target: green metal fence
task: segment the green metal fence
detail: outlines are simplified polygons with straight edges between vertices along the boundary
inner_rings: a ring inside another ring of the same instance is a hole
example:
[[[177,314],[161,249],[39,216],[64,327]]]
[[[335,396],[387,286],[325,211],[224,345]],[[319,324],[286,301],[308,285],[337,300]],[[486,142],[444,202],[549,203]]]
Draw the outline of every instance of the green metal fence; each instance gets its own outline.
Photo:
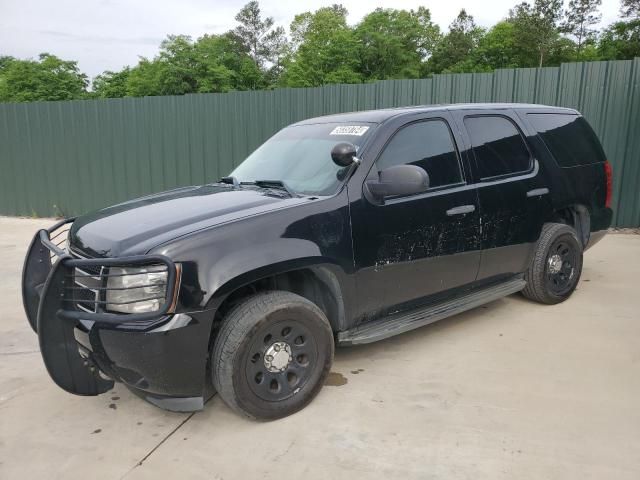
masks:
[[[601,140],[615,171],[614,186],[615,226],[640,227],[640,57],[632,61],[620,61],[564,64],[560,67],[497,70],[493,73],[437,75],[428,79],[382,81],[370,84],[325,86],[317,88],[190,95],[179,97],[156,97],[21,104],[0,104],[0,214],[38,216],[78,214],[127,199],[184,184],[200,184],[216,180],[227,173],[270,135],[287,124],[309,117],[339,112],[411,105],[464,102],[529,102],[577,108],[588,118]]]

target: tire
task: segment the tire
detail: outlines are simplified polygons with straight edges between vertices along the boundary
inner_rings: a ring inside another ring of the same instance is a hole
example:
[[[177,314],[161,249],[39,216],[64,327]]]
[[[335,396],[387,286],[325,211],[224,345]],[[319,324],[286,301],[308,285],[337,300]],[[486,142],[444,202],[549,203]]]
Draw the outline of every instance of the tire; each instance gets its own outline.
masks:
[[[318,394],[331,368],[334,352],[334,341],[332,329],[324,313],[312,302],[298,295],[284,291],[269,291],[250,296],[232,309],[225,318],[212,348],[211,361],[212,378],[214,386],[227,405],[239,413],[253,419],[270,420],[285,417],[302,409]]]
[[[529,267],[525,273],[526,286],[522,292],[525,297],[544,304],[556,304],[564,301],[569,298],[577,286],[581,274],[583,261],[583,246],[573,228],[564,224],[552,223],[546,223],[543,227],[534,255]]]

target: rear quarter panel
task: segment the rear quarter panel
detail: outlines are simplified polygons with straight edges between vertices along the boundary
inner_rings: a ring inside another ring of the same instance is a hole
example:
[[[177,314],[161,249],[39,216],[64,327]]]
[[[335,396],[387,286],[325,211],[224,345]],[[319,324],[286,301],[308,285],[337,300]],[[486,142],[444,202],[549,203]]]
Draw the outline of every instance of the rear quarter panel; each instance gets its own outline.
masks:
[[[556,211],[578,205],[586,207],[589,213],[590,231],[596,232],[608,229],[611,224],[612,216],[612,210],[605,207],[606,193],[606,177],[604,163],[597,163],[572,167],[560,167],[542,139],[537,133],[528,118],[528,113],[558,113],[557,109],[546,110],[542,109],[531,110],[522,109],[517,111],[518,115],[528,130],[528,140],[536,157],[541,164],[542,172],[549,187],[553,209]],[[579,113],[573,110],[563,109],[564,113],[570,112]]]

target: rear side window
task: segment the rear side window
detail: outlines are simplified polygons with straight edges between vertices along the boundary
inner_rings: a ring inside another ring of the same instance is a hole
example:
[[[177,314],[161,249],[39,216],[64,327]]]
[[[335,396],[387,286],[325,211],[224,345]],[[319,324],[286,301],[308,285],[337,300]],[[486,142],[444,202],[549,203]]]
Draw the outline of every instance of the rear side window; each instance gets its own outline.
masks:
[[[407,125],[396,133],[386,147],[376,163],[377,171],[396,165],[409,164],[421,167],[428,173],[430,181],[430,188],[434,188],[461,183],[462,177],[457,153],[452,135],[447,124],[442,120],[428,120]]]
[[[531,123],[561,167],[572,167],[606,161],[604,152],[595,134],[585,119],[581,116],[568,114],[528,114]]]
[[[470,136],[478,170],[479,178],[484,179],[526,172],[531,168],[531,156],[521,135],[514,123],[505,117],[499,116],[484,116],[465,117],[464,124]]]

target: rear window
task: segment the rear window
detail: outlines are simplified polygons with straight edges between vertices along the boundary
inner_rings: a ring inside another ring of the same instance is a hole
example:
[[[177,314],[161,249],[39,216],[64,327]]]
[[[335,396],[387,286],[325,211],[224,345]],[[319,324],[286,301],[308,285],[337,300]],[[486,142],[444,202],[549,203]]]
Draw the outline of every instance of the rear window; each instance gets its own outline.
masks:
[[[531,123],[561,167],[571,167],[591,164],[605,161],[605,154],[595,134],[585,119],[581,116],[568,114],[528,114]]]
[[[470,136],[480,178],[484,179],[526,172],[531,168],[531,156],[519,131],[513,123],[505,117],[484,115],[480,116],[466,117],[463,122]]]

